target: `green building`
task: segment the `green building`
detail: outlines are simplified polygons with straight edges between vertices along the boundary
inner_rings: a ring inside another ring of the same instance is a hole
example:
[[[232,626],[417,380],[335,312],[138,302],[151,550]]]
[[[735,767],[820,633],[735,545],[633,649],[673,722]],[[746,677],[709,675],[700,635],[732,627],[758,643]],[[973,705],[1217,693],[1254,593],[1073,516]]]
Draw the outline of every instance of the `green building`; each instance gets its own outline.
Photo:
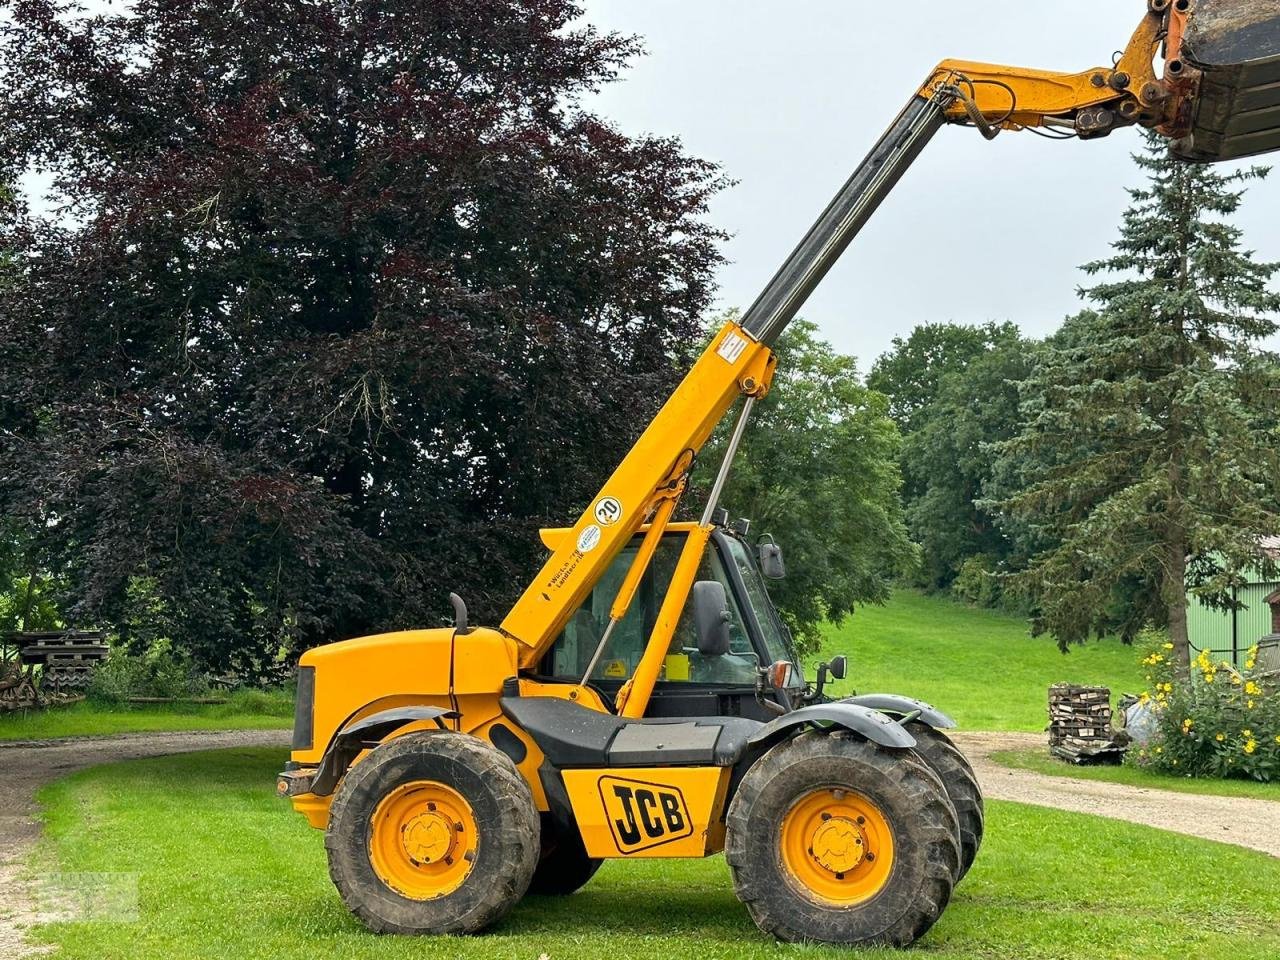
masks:
[[[1232,662],[1242,668],[1249,648],[1266,635],[1280,632],[1280,580],[1263,580],[1256,571],[1247,577],[1247,581],[1232,592],[1239,606],[1237,610],[1222,610],[1210,608],[1193,596],[1188,597],[1188,634],[1194,653],[1207,648],[1213,658]],[[1268,538],[1267,550],[1280,549],[1280,538]]]

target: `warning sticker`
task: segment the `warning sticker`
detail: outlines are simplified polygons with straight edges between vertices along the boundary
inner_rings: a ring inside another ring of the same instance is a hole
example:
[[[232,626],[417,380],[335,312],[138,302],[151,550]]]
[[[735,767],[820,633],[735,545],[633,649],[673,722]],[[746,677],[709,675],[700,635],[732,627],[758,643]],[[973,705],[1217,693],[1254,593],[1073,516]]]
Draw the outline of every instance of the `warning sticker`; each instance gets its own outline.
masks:
[[[606,662],[603,671],[603,676],[610,678],[623,678],[627,676],[626,662],[620,659],[614,659]]]
[[[594,516],[597,522],[603,526],[610,526],[619,520],[623,514],[623,507],[615,497],[604,497],[597,502],[594,509]]]
[[[742,337],[732,331],[723,340],[717,350],[718,355],[731,364],[735,363],[745,348],[747,341]]]
[[[595,524],[591,524],[584,528],[579,535],[576,542],[576,548],[578,552],[584,554],[589,552],[595,548],[599,543],[601,538],[601,532],[600,527]]]

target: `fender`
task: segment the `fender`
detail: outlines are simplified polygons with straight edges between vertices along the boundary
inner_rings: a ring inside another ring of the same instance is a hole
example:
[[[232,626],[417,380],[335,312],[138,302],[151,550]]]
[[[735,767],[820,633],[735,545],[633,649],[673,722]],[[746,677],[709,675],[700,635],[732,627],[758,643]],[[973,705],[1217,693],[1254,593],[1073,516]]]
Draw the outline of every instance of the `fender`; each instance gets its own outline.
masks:
[[[444,708],[428,706],[410,706],[381,711],[344,726],[332,739],[305,791],[299,791],[295,786],[291,792],[309,792],[319,796],[329,796],[361,750],[378,743],[391,733],[412,722],[434,719],[441,729],[447,729],[443,720],[460,717],[458,712]]]
[[[952,729],[957,725],[951,717],[927,703],[916,699],[894,694],[874,693],[844,698],[838,702],[864,706],[879,711],[902,715],[916,713],[919,719],[936,729]]]
[[[916,739],[889,715],[864,705],[843,701],[832,702],[805,706],[777,718],[763,726],[750,737],[748,742],[751,747],[758,747],[776,738],[778,734],[810,724],[817,726],[833,726],[853,731],[882,746],[903,749],[916,746]]]

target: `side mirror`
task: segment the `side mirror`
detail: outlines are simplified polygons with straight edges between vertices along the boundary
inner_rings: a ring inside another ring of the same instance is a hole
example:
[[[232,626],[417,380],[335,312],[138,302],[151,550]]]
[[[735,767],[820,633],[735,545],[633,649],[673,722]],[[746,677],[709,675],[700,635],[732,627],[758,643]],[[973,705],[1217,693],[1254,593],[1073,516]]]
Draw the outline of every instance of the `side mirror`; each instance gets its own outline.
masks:
[[[828,672],[831,678],[838,680],[842,680],[846,678],[847,664],[847,656],[842,654],[834,657],[828,662]]]
[[[775,580],[781,580],[785,578],[785,570],[781,545],[776,543],[771,535],[766,534],[758,544],[758,556],[762,574],[768,579]]]
[[[718,581],[697,581],[692,588],[692,599],[699,653],[706,658],[726,655],[730,648],[730,616],[726,594],[723,584]]]

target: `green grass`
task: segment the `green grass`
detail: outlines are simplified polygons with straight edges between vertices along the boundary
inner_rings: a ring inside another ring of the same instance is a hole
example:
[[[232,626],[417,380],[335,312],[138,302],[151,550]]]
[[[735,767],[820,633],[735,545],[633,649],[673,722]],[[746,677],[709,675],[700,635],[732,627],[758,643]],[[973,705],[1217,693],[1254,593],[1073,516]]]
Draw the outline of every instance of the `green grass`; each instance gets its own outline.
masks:
[[[151,731],[167,731],[286,728],[291,726],[293,713],[292,696],[288,691],[241,690],[230,694],[227,703],[214,705],[180,704],[111,706],[85,700],[69,706],[0,714],[0,740],[22,740]]]
[[[1092,641],[1063,655],[1049,637],[1030,638],[1025,619],[990,610],[969,607],[941,598],[899,589],[885,607],[863,606],[840,626],[827,627],[820,658],[844,652],[850,656],[849,677],[833,689],[840,694],[848,691],[901,693],[923,699],[952,715],[964,729],[1042,731],[1047,723],[1047,687],[1057,681],[1110,686],[1113,693],[1141,691],[1143,684],[1134,650],[1115,640]]]
[[[991,759],[1008,768],[1029,770],[1047,775],[1108,782],[1187,793],[1220,796],[1233,796],[1276,801],[1280,801],[1280,782],[1265,783],[1240,779],[1221,780],[1180,777],[1157,771],[1137,768],[1125,765],[1075,765],[1055,758],[1040,750],[1020,750],[994,752]]]
[[[69,922],[42,927],[36,936],[61,948],[61,960],[168,960],[172,957],[242,960],[247,957],[298,958],[535,958],[804,957],[885,957],[886,953],[782,946],[759,934],[734,896],[724,860],[609,862],[584,890],[568,899],[528,898],[488,935],[454,940],[373,936],[345,911],[327,877],[321,837],[272,794],[273,776],[284,756],[270,750],[235,750],[133,762],[88,770],[43,789],[47,829],[35,862],[36,871],[107,872],[136,876],[141,901],[138,922]],[[1058,960],[1185,957],[1272,960],[1280,951],[1280,862],[1249,851],[1091,817],[993,801],[989,808],[987,843],[944,916],[914,955],[953,960]]]

